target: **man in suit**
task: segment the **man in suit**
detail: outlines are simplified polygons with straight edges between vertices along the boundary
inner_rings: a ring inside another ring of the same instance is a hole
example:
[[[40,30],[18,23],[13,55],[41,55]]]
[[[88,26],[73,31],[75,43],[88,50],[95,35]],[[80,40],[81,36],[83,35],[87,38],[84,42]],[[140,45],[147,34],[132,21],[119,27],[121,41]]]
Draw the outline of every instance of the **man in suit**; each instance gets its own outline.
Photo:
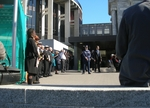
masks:
[[[140,0],[143,1],[139,3],[130,7],[123,12],[123,14],[119,29],[118,35],[116,39],[116,51],[117,57],[122,60],[120,71],[119,79],[122,86],[128,86],[145,87],[149,86],[150,74],[150,0],[143,0],[145,1]]]
[[[97,68],[98,68],[98,72],[100,73],[101,72],[100,69],[100,65],[102,61],[102,58],[100,52],[100,47],[98,46],[96,46],[96,49],[94,53],[94,65],[95,73]]]

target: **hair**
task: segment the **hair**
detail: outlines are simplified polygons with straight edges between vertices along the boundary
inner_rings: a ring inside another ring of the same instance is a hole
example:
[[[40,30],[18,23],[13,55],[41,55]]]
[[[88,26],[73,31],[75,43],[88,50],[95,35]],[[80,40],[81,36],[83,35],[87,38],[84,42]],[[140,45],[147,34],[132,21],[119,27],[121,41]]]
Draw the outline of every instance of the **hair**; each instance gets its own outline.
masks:
[[[40,40],[39,36],[36,35],[35,38],[36,41],[39,41]]]
[[[27,31],[27,38],[33,37],[31,35],[34,31],[34,29],[33,28],[29,28]]]
[[[58,54],[59,54],[59,51],[56,50],[55,53]]]

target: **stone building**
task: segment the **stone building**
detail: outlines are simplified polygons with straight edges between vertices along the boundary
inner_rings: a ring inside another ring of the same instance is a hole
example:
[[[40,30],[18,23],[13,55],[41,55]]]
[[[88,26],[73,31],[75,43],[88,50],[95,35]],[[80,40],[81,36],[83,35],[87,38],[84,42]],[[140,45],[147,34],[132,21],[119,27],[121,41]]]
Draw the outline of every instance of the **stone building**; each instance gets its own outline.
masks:
[[[123,11],[129,7],[133,5],[142,1],[144,0],[108,0],[108,12],[110,16],[111,14],[112,28],[112,33],[113,35],[117,35],[118,30],[119,26],[122,16]]]
[[[68,37],[73,36],[79,36],[79,24],[82,24],[82,8],[78,0],[23,0],[23,4],[25,3],[24,1],[27,1],[27,8],[25,9],[28,17],[27,24],[27,28],[34,28],[39,36],[42,38],[40,39],[54,39],[64,43],[68,45],[69,44],[68,39]]]

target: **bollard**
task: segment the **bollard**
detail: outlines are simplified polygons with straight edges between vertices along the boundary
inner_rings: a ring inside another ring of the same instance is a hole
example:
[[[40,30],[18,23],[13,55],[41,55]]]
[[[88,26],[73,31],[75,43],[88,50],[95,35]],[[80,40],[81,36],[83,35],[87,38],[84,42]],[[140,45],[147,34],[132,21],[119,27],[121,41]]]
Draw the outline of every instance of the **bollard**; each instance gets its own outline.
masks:
[[[81,69],[80,65],[81,67],[80,59],[78,62],[78,72],[82,71],[79,69]]]

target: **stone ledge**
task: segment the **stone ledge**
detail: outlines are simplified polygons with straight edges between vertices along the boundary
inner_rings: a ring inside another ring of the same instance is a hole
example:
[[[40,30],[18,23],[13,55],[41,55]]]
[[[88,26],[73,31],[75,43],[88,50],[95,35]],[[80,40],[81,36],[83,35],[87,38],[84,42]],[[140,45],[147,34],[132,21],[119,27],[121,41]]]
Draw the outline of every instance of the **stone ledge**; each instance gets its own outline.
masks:
[[[7,85],[3,86],[4,85],[0,86],[0,97],[4,97],[0,99],[0,105],[2,105],[7,108],[20,108],[18,107],[27,108],[45,108],[43,107],[50,108],[91,108],[110,107],[120,107],[141,107],[146,107],[148,108],[150,105],[150,88],[133,88],[129,87],[127,88],[118,86],[102,87],[98,86],[92,87],[81,86],[79,87],[70,86],[62,87],[64,86],[59,87],[51,85],[28,86],[24,85],[25,86],[17,85]]]

